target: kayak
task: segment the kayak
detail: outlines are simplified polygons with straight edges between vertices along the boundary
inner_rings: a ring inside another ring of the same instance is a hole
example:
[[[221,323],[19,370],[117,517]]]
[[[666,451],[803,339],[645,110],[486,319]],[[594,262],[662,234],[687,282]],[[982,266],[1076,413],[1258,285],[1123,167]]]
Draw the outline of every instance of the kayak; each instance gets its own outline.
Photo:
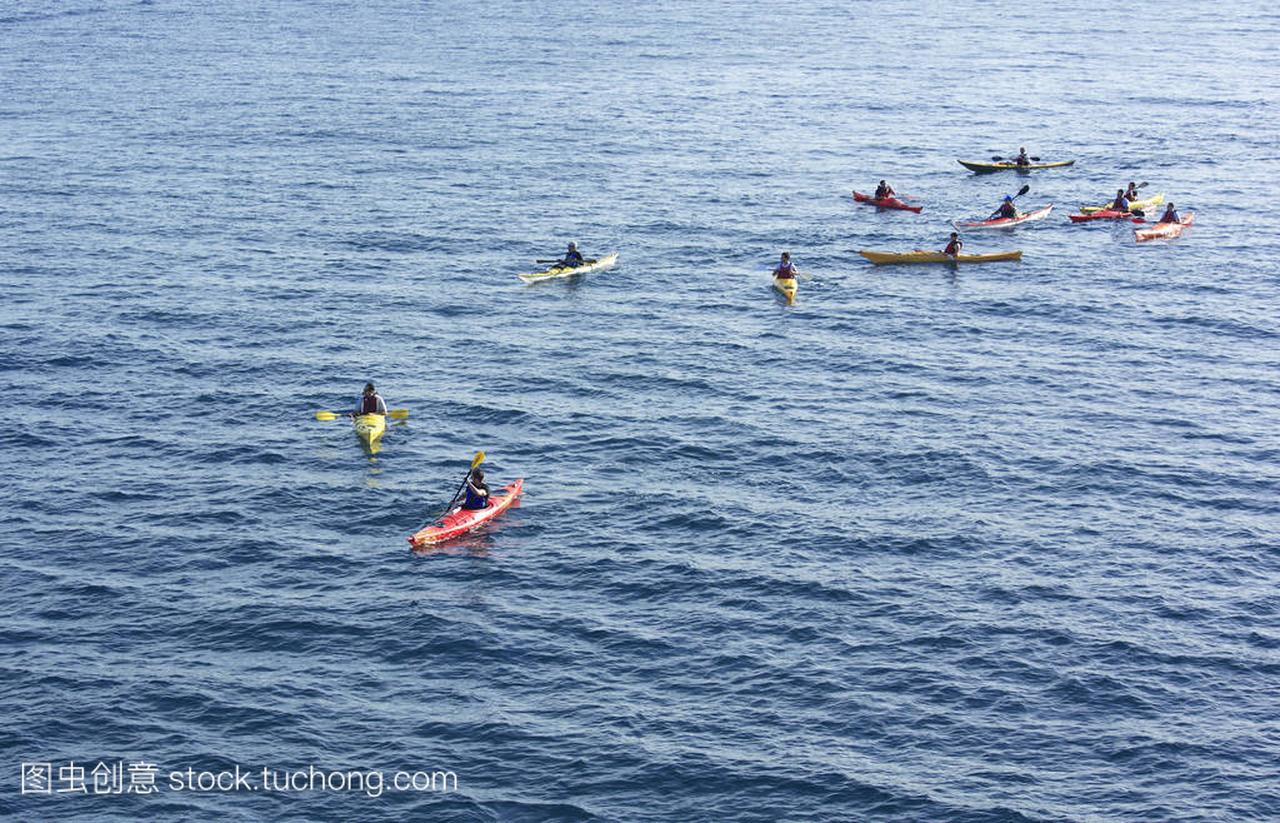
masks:
[[[1025,171],[1030,170],[1068,167],[1074,164],[1074,160],[1043,163],[1033,163],[1022,166],[1012,162],[1000,162],[990,163],[974,162],[959,160],[958,162],[966,168],[976,173],[983,174],[1009,170]]]
[[[589,260],[582,266],[573,267],[555,266],[544,271],[540,272],[518,274],[517,276],[526,283],[540,282],[546,280],[566,277],[611,268],[616,262],[619,254],[616,252],[594,260]]]
[[[781,278],[775,277],[773,280],[773,287],[784,296],[788,305],[794,305],[798,289],[798,285],[795,278]]]
[[[1075,214],[1069,215],[1069,219],[1074,223],[1090,222],[1096,220],[1140,220],[1142,219],[1128,212],[1117,211],[1109,209],[1105,209],[1085,214]]]
[[[1135,242],[1143,242],[1155,239],[1178,237],[1185,228],[1193,224],[1195,215],[1192,211],[1182,216],[1179,223],[1157,223],[1149,227],[1135,229]]]
[[[376,414],[364,414],[354,417],[354,428],[356,433],[368,447],[374,448],[386,430],[386,421],[384,415]]]
[[[440,543],[458,537],[475,529],[495,518],[511,506],[521,495],[523,487],[523,478],[508,485],[501,491],[490,498],[490,505],[483,509],[468,510],[458,506],[431,524],[423,528],[408,538],[409,543],[416,548]]]
[[[1019,261],[1022,256],[1021,250],[981,254],[962,254],[952,257],[942,252],[936,251],[917,250],[909,252],[883,252],[862,250],[858,253],[875,264],[944,263],[979,263],[1009,261]]]
[[[966,231],[992,229],[1004,229],[1011,228],[1024,223],[1037,221],[1047,218],[1053,207],[1053,203],[1039,209],[1021,214],[1012,218],[998,218],[979,221],[953,221],[953,225],[956,229]]]
[[[886,198],[876,199],[869,195],[854,191],[852,196],[856,202],[869,204],[878,208],[904,210],[919,213],[923,210],[921,206],[912,206],[892,196]]]
[[[1163,193],[1156,193],[1146,198],[1138,200],[1131,201],[1129,205],[1130,209],[1140,209],[1144,210],[1153,206],[1161,205],[1164,201],[1165,197]],[[1114,201],[1112,201],[1100,206],[1084,206],[1079,210],[1083,214],[1090,214],[1098,212],[1111,210],[1111,206]]]

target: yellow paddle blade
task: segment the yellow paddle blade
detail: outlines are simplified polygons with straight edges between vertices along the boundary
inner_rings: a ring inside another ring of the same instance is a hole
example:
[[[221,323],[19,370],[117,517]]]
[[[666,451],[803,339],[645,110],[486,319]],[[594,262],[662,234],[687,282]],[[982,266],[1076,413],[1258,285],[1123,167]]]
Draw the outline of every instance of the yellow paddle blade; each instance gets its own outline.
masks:
[[[339,415],[330,411],[317,411],[315,414],[315,419],[322,421],[332,421],[338,419]]]
[[[397,408],[399,409],[391,409],[387,415],[394,419],[406,419],[409,415],[409,409]]]
[[[471,464],[471,468],[474,469],[484,461],[486,456],[483,451],[478,451],[475,456]]]

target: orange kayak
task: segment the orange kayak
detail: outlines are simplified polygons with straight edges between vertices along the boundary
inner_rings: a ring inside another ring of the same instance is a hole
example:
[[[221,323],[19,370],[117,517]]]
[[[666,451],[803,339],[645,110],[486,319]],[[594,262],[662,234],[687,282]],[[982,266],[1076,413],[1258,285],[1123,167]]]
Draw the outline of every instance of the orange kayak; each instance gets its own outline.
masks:
[[[490,498],[490,505],[483,509],[465,509],[460,506],[453,509],[436,521],[426,526],[408,538],[409,543],[416,548],[440,543],[458,537],[475,529],[495,518],[507,509],[519,498],[523,488],[522,477]]]
[[[1170,238],[1178,237],[1184,229],[1194,223],[1194,212],[1189,212],[1181,217],[1180,222],[1159,223],[1135,230],[1135,242],[1143,242],[1155,239]]]

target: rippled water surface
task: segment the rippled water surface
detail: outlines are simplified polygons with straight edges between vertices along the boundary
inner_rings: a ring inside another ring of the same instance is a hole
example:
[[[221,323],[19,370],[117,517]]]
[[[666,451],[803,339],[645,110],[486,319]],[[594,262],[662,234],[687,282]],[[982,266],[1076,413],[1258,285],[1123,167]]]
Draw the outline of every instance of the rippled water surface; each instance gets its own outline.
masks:
[[[1280,807],[1280,438],[1280,236],[1270,209],[1280,172],[1280,14],[1259,0],[1228,4],[652,3],[136,3],[72,0],[0,9],[0,372],[13,419],[3,428],[0,587],[0,815],[26,820],[850,821],[1274,820]],[[458,791],[174,791],[170,770],[452,770]],[[1024,182],[1026,206],[1057,203],[1051,219],[1008,234],[971,235],[968,250],[1023,249],[1021,264],[872,268],[857,250],[939,248],[952,220],[983,214]],[[526,499],[490,528],[427,555],[411,553],[404,539],[448,499],[477,448],[496,482],[526,477]],[[1199,218],[1180,240],[1137,245],[1128,226],[1068,224],[1066,213],[1141,180]],[[161,790],[146,796],[21,795],[20,763],[155,763]],[[316,409],[348,409],[366,379],[410,414],[370,457],[343,422],[315,422]],[[590,254],[621,252],[614,270],[530,287],[514,277],[573,238]],[[971,175],[955,163],[1018,149],[1077,165],[1028,177]],[[855,206],[848,195],[885,177],[926,206],[920,215]],[[766,270],[786,248],[809,275],[791,309],[772,294]]]

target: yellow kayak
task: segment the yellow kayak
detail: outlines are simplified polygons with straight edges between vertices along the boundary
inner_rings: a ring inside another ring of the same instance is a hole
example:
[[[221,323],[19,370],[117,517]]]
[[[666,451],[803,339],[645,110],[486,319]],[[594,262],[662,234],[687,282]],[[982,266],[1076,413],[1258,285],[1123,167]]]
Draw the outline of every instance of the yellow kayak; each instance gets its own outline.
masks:
[[[380,440],[386,429],[386,423],[385,416],[378,414],[365,414],[354,417],[354,429],[357,434],[370,450],[376,451]]]
[[[962,254],[952,257],[942,252],[936,251],[917,250],[909,252],[883,252],[863,250],[858,253],[875,264],[944,263],[978,263],[1008,261],[1019,261],[1022,256],[1021,250],[983,254]]]
[[[1132,201],[1129,203],[1130,210],[1136,209],[1140,209],[1144,210],[1151,207],[1161,205],[1165,199],[1164,193],[1157,193],[1140,200]],[[1113,200],[1104,205],[1098,206],[1084,206],[1079,211],[1084,214],[1089,214],[1101,211],[1110,210]]]
[[[796,278],[781,278],[775,277],[773,280],[773,287],[784,296],[788,305],[794,305],[798,288]]]

